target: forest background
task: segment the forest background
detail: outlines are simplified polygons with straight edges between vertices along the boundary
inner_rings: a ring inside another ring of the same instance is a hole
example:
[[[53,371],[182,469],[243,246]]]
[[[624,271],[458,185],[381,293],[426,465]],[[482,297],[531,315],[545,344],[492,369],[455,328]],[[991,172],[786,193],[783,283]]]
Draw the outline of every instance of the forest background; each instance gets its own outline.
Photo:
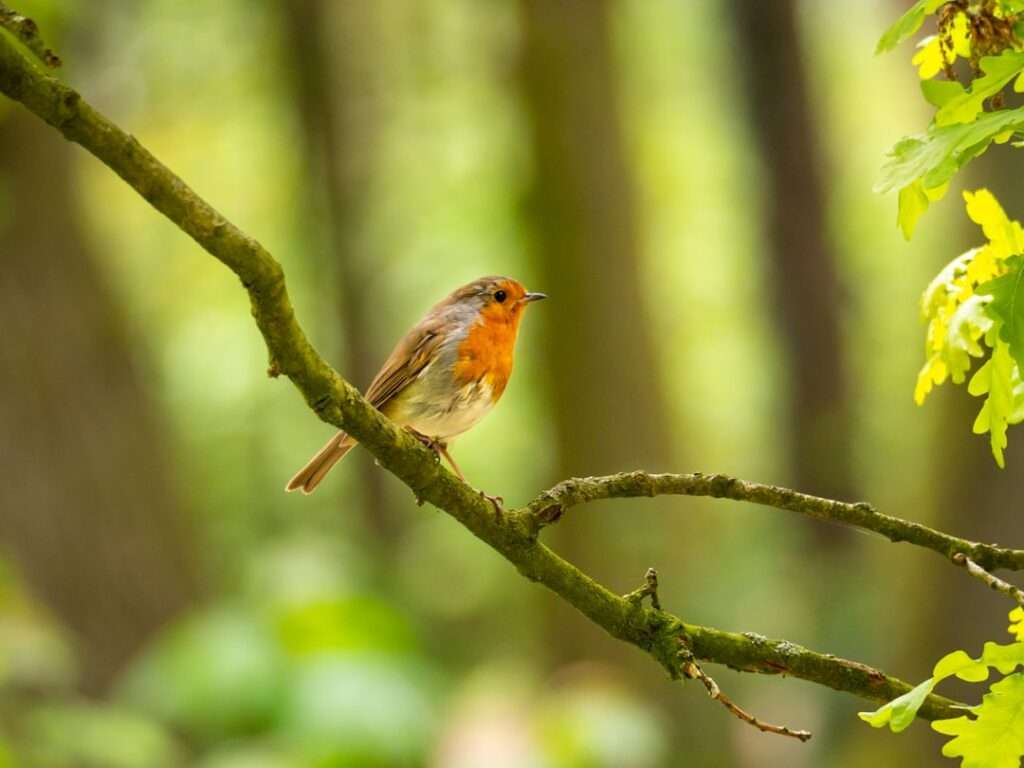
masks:
[[[871,57],[875,40],[901,9],[895,2],[513,2],[462,0],[96,3],[24,1],[66,61],[62,75],[277,255],[311,338],[349,380],[365,386],[395,340],[441,295],[479,274],[508,273],[552,297],[526,318],[513,383],[497,411],[454,448],[470,480],[518,505],[563,477],[628,469],[717,471],[853,500],[979,540],[1015,544],[1021,480],[994,465],[985,439],[964,434],[978,405],[963,389],[941,388],[923,410],[911,398],[924,354],[917,296],[940,266],[981,238],[951,193],[908,245],[895,227],[894,200],[870,193],[886,148],[928,119],[913,70],[902,56]],[[235,279],[95,161],[4,99],[0,108],[0,672],[0,764],[138,766],[584,766],[875,765],[879,760],[945,764],[924,725],[897,739],[854,718],[864,703],[805,683],[716,671],[716,678],[748,708],[816,732],[808,745],[762,735],[710,706],[698,685],[679,690],[658,668],[529,582],[357,451],[312,498],[282,495],[281,485],[329,433],[283,383],[267,383],[264,350]],[[929,553],[726,500],[662,499],[609,502],[567,519],[550,532],[552,545],[610,587],[626,593],[650,565],[659,569],[663,605],[691,621],[779,637],[867,662],[915,682],[950,647],[976,648],[1005,628],[1005,603]],[[982,158],[957,184],[990,186],[1013,217],[1023,209],[1017,152]]]

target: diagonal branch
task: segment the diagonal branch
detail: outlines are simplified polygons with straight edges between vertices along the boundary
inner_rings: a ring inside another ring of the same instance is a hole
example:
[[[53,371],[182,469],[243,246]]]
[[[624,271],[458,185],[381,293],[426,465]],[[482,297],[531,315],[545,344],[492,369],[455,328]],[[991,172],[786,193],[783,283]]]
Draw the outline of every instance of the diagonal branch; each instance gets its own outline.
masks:
[[[46,66],[56,68],[61,66],[61,60],[45,43],[39,33],[38,25],[33,20],[18,13],[0,1],[0,28],[5,29],[13,35]]]
[[[490,504],[473,489],[439,466],[432,452],[380,414],[318,355],[295,318],[281,266],[261,244],[234,226],[132,137],[90,106],[77,92],[38,70],[10,41],[0,34],[0,92],[17,101],[115,171],[147,201],[237,275],[250,296],[252,313],[269,349],[271,375],[287,375],[319,418],[350,433],[419,498],[445,511],[516,566],[522,575],[549,588],[615,637],[650,654],[674,677],[678,676],[678,650],[681,637],[696,659],[722,664],[743,671],[793,676],[874,701],[888,701],[911,689],[908,684],[862,664],[809,650],[789,642],[684,623],[678,616],[617,596],[537,541],[545,510],[610,496],[648,495],[658,489],[626,474],[617,481],[593,481],[587,486],[561,486],[527,508],[496,516]],[[808,498],[794,492],[749,485],[761,490],[750,499],[796,509]],[[919,712],[927,719],[956,716],[956,702],[932,694]],[[994,549],[965,548],[977,562],[1015,567],[1019,562]],[[944,541],[970,544],[900,520],[901,530],[926,530],[915,542],[934,549]],[[726,496],[741,481],[729,481],[708,488]],[[858,516],[874,515],[865,508],[852,507]],[[818,504],[844,505],[819,499]]]
[[[952,557],[953,563],[966,569],[968,573],[981,581],[993,589],[1015,600],[1019,606],[1024,607],[1024,591],[1012,584],[991,574],[962,552],[957,552]]]
[[[653,474],[637,471],[601,477],[573,478],[562,482],[540,495],[526,507],[532,516],[534,531],[558,520],[567,509],[592,501],[605,499],[678,495],[723,498],[748,502],[799,513],[816,519],[832,521],[878,533],[893,542],[906,542],[935,552],[947,558],[961,553],[982,568],[993,569],[1024,570],[1024,550],[1009,549],[959,538],[918,523],[879,513],[868,503],[849,503],[813,496],[782,487],[751,482],[720,474]]]

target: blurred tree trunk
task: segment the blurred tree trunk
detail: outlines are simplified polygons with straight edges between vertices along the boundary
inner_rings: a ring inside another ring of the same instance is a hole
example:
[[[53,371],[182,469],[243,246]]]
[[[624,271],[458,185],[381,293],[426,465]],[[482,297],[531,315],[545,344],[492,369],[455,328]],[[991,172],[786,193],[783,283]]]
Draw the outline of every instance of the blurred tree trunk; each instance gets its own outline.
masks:
[[[523,38],[522,78],[536,166],[530,205],[537,287],[553,297],[535,316],[546,325],[542,333],[547,363],[544,379],[549,383],[559,464],[551,468],[552,478],[644,468],[655,470],[669,466],[670,445],[660,384],[659,366],[646,321],[631,184],[624,152],[609,32],[611,4],[602,0],[520,0]],[[621,555],[636,527],[620,512],[614,518],[602,519],[602,524],[562,525],[552,531],[556,548],[585,570],[608,577],[610,568],[623,568]],[[592,640],[592,632],[553,606],[560,627],[551,637],[557,657],[580,659],[578,631]],[[642,567],[634,574],[616,573],[612,581],[642,577]]]
[[[762,207],[766,245],[767,272],[774,300],[779,335],[788,368],[788,406],[791,476],[785,480],[801,490],[846,500],[855,496],[851,474],[851,414],[847,388],[840,306],[842,294],[837,275],[836,255],[828,240],[825,191],[821,180],[823,172],[797,24],[795,0],[768,3],[757,0],[730,0],[730,13],[742,75],[743,93],[756,145],[763,163]],[[838,529],[820,526],[819,530],[829,537]]]
[[[372,273],[365,252],[366,203],[372,181],[379,106],[375,86],[377,80],[373,69],[376,3],[331,3],[326,0],[286,0],[282,6],[286,24],[286,47],[291,59],[298,117],[303,132],[308,181],[304,188],[309,191],[310,231],[319,233],[318,241],[324,243],[314,267],[332,289],[337,320],[341,328],[346,376],[363,388],[367,387],[384,357],[376,350],[371,308]],[[383,482],[384,474],[373,464],[372,457],[360,450],[350,459],[359,464],[363,507],[370,530],[387,539],[396,523],[389,511]]]
[[[5,473],[0,489],[0,543],[16,560],[33,590],[76,637],[83,690],[101,693],[129,658],[156,631],[192,603],[197,593],[183,528],[185,520],[168,468],[165,438],[145,391],[113,300],[76,226],[73,195],[76,185],[71,166],[72,145],[15,108],[0,121],[0,329],[0,465]]]

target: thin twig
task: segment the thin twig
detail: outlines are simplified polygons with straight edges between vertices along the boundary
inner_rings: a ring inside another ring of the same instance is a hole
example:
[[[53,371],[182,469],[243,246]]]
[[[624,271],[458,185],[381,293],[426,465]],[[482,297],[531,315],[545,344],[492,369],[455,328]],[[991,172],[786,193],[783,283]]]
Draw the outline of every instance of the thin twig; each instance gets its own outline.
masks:
[[[786,736],[797,739],[802,742],[808,741],[812,736],[811,732],[804,730],[795,730],[785,726],[775,725],[761,720],[745,710],[735,703],[722,691],[718,685],[693,659],[692,653],[686,645],[684,640],[680,638],[681,673],[686,677],[699,680],[705,687],[711,699],[718,701],[734,716],[763,732]]]
[[[601,477],[571,478],[540,494],[528,507],[536,531],[558,520],[569,508],[599,499],[678,495],[723,498],[754,503],[799,513],[815,519],[832,521],[878,533],[893,542],[905,542],[931,550],[949,559],[959,551],[984,568],[993,569],[1024,570],[1024,550],[1004,548],[956,537],[915,522],[879,513],[870,504],[842,502],[801,493],[788,488],[752,482],[721,474],[658,474],[636,471]]]
[[[62,62],[52,49],[48,48],[40,35],[38,25],[32,19],[18,13],[0,1],[0,27],[6,29],[13,35],[35,56],[48,67],[53,68],[60,67]]]
[[[660,611],[661,607],[658,595],[658,578],[656,570],[652,567],[647,569],[645,573],[645,584],[639,588],[623,596],[626,601],[635,604],[640,604],[644,597],[649,597],[653,608]]]
[[[1008,596],[1015,600],[1019,605],[1024,606],[1024,591],[1010,583],[990,573],[968,557],[962,552],[957,552],[951,558],[954,563],[966,569],[968,573],[986,584],[992,589]]]

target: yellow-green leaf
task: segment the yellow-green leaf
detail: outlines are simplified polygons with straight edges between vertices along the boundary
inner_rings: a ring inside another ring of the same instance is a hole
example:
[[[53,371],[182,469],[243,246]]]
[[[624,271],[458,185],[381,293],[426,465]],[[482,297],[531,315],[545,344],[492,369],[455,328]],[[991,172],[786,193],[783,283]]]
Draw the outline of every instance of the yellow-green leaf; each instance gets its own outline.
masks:
[[[1024,253],[1024,230],[1018,222],[1009,218],[995,197],[988,189],[982,188],[974,192],[966,191],[963,194],[968,215],[974,222],[980,225],[993,250],[993,258],[1004,259],[1017,254]]]
[[[876,54],[890,50],[901,42],[914,34],[921,26],[926,16],[932,14],[943,4],[944,0],[917,0],[912,7],[901,16],[881,37],[876,47]]]
[[[961,123],[971,123],[984,110],[984,101],[999,92],[1024,70],[1024,51],[1008,49],[996,56],[986,56],[981,59],[980,65],[985,74],[972,82],[970,89],[952,98],[936,113],[935,120],[936,125],[941,127]]]
[[[919,50],[912,58],[911,63],[918,68],[919,77],[926,81],[931,79],[943,69],[945,56],[943,52],[940,37],[933,35],[922,40],[918,45]]]
[[[940,720],[932,723],[932,728],[939,733],[955,737],[943,746],[942,755],[962,758],[961,768],[1019,768],[1021,758],[1024,754],[1024,676],[1018,673],[1009,676],[991,686],[990,691],[983,698],[982,704],[973,710],[974,717],[966,715],[955,719]]]
[[[951,60],[959,56],[963,58],[970,58],[972,50],[971,43],[971,34],[967,15],[961,11],[957,13],[953,20],[949,33],[952,44],[952,53]]]
[[[913,721],[918,711],[937,683],[933,678],[929,678],[906,693],[871,712],[859,712],[858,717],[877,729],[888,725],[892,732],[898,733],[907,728]]]
[[[985,400],[976,418],[972,428],[976,434],[989,433],[991,450],[999,468],[1005,468],[1004,450],[1007,446],[1007,429],[1015,410],[1013,377],[1015,368],[1007,343],[997,338],[991,339],[993,348],[992,355],[972,377],[968,386],[969,393],[974,396],[985,396]],[[989,333],[990,338],[998,327],[994,326]]]
[[[1018,641],[1024,640],[1024,608],[1018,606],[1009,613],[1010,626],[1008,627],[1008,631],[1015,636]]]
[[[931,282],[922,296],[921,304],[923,317],[928,321],[926,340],[926,362],[918,375],[914,396],[916,402],[921,405],[934,386],[940,385],[950,376],[954,383],[963,383],[972,364],[972,358],[982,357],[985,351],[980,342],[994,323],[984,310],[989,297],[978,297],[973,290],[978,282],[989,279],[993,273],[990,256],[984,248],[975,248],[954,259]]]
[[[1024,664],[1024,642],[1002,645],[990,642],[985,644],[983,652],[978,659],[973,659],[964,651],[958,650],[948,654],[936,663],[932,676],[902,695],[873,711],[858,713],[858,717],[876,728],[887,726],[894,732],[900,732],[910,725],[927,697],[942,680],[955,676],[967,682],[981,682],[988,679],[990,666],[1005,674],[1013,673],[1018,666]]]
[[[923,80],[920,84],[922,93],[926,100],[934,106],[941,108],[953,99],[958,97],[964,93],[964,89],[958,82],[949,80],[943,80]]]
[[[937,662],[933,670],[933,677],[937,682],[954,675],[968,682],[980,682],[986,680],[989,674],[987,665],[981,660],[972,659],[964,650],[957,650],[948,654]]]
[[[1001,323],[1000,338],[1008,344],[1010,353],[1016,363],[1018,371],[1024,370],[1024,258],[1018,255],[1008,259],[1006,263],[1008,271],[1002,275],[986,282],[977,288],[977,293],[992,296],[985,310],[991,317]]]
[[[913,184],[900,190],[898,206],[898,223],[905,239],[910,241],[917,222],[920,217],[927,209],[929,205],[929,200],[919,180]]]

